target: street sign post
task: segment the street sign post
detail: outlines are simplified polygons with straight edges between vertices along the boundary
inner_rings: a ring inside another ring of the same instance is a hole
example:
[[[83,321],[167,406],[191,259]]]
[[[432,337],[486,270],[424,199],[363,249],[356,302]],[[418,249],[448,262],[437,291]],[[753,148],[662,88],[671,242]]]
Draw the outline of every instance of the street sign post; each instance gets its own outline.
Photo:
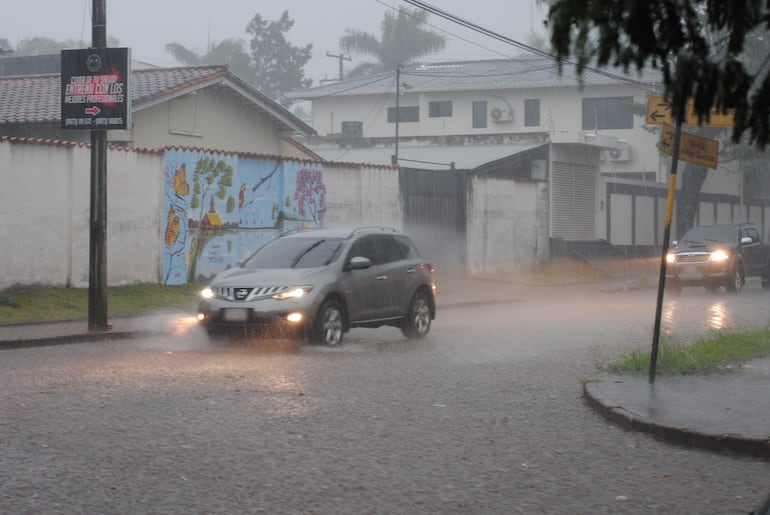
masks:
[[[718,141],[682,132],[678,157],[681,160],[713,169],[717,169],[718,159],[719,142]],[[673,152],[675,139],[675,128],[669,124],[664,124],[662,128],[661,136],[659,146],[660,151],[673,156]]]

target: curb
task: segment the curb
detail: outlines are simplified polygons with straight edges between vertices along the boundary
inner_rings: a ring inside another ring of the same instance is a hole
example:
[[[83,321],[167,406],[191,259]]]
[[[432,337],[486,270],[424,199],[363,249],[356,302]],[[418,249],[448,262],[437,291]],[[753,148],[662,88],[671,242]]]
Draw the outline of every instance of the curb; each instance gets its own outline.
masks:
[[[601,396],[595,382],[587,381],[583,383],[583,396],[588,406],[611,422],[627,430],[646,433],[650,434],[657,439],[682,446],[723,453],[732,453],[761,459],[770,460],[770,439],[763,439],[744,437],[733,434],[714,434],[662,424],[634,414],[613,402]]]
[[[149,331],[118,331],[116,332],[104,331],[76,334],[24,339],[20,339],[0,341],[0,350],[5,350],[26,348],[58,345],[78,343],[87,343],[108,340],[121,340],[141,337],[151,334]]]

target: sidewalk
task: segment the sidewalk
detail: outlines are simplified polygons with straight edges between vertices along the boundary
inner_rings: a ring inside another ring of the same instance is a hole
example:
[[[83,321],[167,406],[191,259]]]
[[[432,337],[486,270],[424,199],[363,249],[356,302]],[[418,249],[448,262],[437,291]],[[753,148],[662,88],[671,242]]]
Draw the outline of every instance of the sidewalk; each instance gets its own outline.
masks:
[[[739,369],[722,375],[658,377],[651,386],[646,376],[600,374],[583,385],[584,398],[588,406],[612,422],[630,430],[645,432],[663,440],[685,446],[766,459],[770,459],[770,358],[748,363]],[[0,350],[67,343],[122,339],[167,334],[172,330],[168,325],[169,316],[154,315],[108,319],[111,328],[107,331],[89,331],[87,320],[22,325],[0,326]],[[538,288],[472,279],[458,279],[441,283],[437,295],[438,309],[449,309],[463,306],[520,302]],[[617,283],[593,285],[599,289],[623,289],[627,285]],[[177,317],[193,317],[191,312],[171,314]]]

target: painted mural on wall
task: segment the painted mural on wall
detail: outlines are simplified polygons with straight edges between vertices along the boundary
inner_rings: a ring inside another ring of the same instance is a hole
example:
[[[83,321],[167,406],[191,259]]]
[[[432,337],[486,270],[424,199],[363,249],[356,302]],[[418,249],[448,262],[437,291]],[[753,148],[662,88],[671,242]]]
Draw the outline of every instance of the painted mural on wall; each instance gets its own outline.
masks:
[[[326,191],[321,165],[286,161],[274,161],[190,151],[167,151],[165,158],[165,194],[164,205],[165,219],[163,284],[181,284],[204,281],[217,273],[234,266],[263,244],[282,232],[299,227],[323,227]]]

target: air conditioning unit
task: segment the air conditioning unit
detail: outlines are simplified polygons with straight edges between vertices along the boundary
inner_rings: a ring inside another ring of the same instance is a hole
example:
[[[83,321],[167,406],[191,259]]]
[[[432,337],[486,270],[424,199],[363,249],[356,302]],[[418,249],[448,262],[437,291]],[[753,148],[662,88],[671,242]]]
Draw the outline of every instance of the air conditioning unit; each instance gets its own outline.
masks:
[[[505,107],[495,107],[490,110],[490,118],[495,122],[513,122],[513,112],[511,108]]]
[[[623,145],[616,149],[603,150],[603,156],[606,161],[615,162],[620,162],[627,161],[631,160],[630,146],[626,145]]]

